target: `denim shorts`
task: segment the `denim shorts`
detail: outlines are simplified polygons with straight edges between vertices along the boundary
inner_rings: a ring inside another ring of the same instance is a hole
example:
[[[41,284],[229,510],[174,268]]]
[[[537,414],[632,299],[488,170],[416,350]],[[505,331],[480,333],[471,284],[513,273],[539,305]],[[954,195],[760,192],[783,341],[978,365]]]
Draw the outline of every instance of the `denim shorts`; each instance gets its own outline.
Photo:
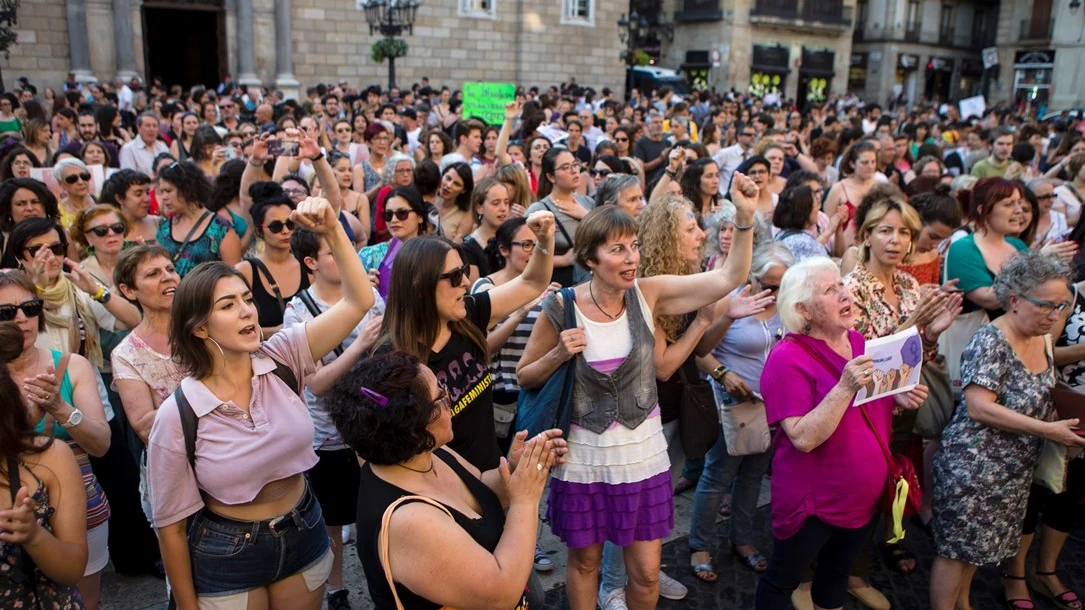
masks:
[[[329,550],[330,544],[320,506],[315,496],[307,485],[304,494],[292,511],[270,520],[249,522],[231,519],[217,514],[206,508],[197,515],[190,528],[188,538],[191,557],[194,588],[198,596],[221,596],[262,588],[303,571],[322,560]]]

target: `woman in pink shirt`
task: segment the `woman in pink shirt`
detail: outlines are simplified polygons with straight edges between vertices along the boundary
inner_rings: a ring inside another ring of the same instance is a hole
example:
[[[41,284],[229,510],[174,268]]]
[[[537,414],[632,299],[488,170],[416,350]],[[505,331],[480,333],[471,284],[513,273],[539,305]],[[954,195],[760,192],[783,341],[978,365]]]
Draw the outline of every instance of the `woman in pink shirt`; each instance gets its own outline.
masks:
[[[817,562],[811,594],[816,608],[841,608],[845,602],[849,571],[872,530],[877,505],[889,473],[882,447],[890,436],[893,406],[917,409],[926,398],[926,387],[920,386],[911,392],[869,402],[862,407],[879,430],[872,430],[860,408],[851,408],[856,392],[869,381],[874,371],[872,357],[865,355],[864,336],[852,329],[856,321],[852,295],[843,283],[836,264],[826,257],[811,257],[790,268],[783,277],[777,299],[781,320],[789,333],[771,352],[760,379],[768,423],[782,429],[774,438],[772,490],[772,528],[775,541],[773,555],[756,591],[756,610],[785,610],[791,607],[790,595],[813,562]]]
[[[182,280],[175,293],[170,326],[170,351],[188,374],[178,391],[163,403],[152,427],[148,445],[148,467],[154,519],[170,584],[179,610],[273,607],[318,610],[332,559],[321,508],[305,482],[304,473],[318,462],[312,447],[313,425],[306,406],[298,395],[317,360],[341,344],[374,302],[367,276],[329,202],[312,197],[301,202],[291,216],[295,223],[324,237],[343,276],[344,299],[306,325],[293,325],[263,342],[250,287],[238,272],[221,261],[199,265]]]

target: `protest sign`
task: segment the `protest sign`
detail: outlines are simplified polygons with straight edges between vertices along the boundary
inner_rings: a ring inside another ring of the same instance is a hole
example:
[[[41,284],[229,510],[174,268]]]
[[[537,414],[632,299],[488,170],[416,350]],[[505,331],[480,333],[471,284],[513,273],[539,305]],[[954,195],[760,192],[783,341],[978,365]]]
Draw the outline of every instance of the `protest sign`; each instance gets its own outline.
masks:
[[[874,372],[867,385],[861,388],[856,395],[854,406],[858,406],[879,398],[909,391],[919,384],[923,353],[923,346],[917,328],[913,326],[901,332],[866,342],[866,354],[873,358]]]
[[[966,120],[971,116],[975,116],[978,118],[982,118],[986,108],[984,96],[981,95],[959,100],[960,115],[962,120]]]
[[[500,126],[504,120],[504,106],[515,99],[515,85],[510,83],[465,82],[463,88],[463,116],[467,118],[478,118],[490,125]]]

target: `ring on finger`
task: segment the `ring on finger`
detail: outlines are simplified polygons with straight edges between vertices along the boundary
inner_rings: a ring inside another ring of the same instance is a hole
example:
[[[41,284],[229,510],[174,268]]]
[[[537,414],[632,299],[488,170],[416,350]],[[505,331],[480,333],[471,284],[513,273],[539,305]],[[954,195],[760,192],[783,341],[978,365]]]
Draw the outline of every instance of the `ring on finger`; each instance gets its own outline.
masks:
[[[542,471],[543,469],[544,468],[542,463],[537,463],[537,469],[538,471]]]

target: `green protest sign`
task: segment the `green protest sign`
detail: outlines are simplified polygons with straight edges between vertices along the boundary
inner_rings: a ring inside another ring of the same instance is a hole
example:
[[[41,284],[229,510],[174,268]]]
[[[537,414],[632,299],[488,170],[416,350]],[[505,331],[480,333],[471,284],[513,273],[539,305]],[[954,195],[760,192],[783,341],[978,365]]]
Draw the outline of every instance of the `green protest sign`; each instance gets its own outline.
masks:
[[[475,117],[484,121],[489,125],[495,125],[500,126],[504,120],[504,108],[507,103],[513,101],[515,97],[515,85],[510,83],[465,82],[463,89],[463,116],[469,118]]]

